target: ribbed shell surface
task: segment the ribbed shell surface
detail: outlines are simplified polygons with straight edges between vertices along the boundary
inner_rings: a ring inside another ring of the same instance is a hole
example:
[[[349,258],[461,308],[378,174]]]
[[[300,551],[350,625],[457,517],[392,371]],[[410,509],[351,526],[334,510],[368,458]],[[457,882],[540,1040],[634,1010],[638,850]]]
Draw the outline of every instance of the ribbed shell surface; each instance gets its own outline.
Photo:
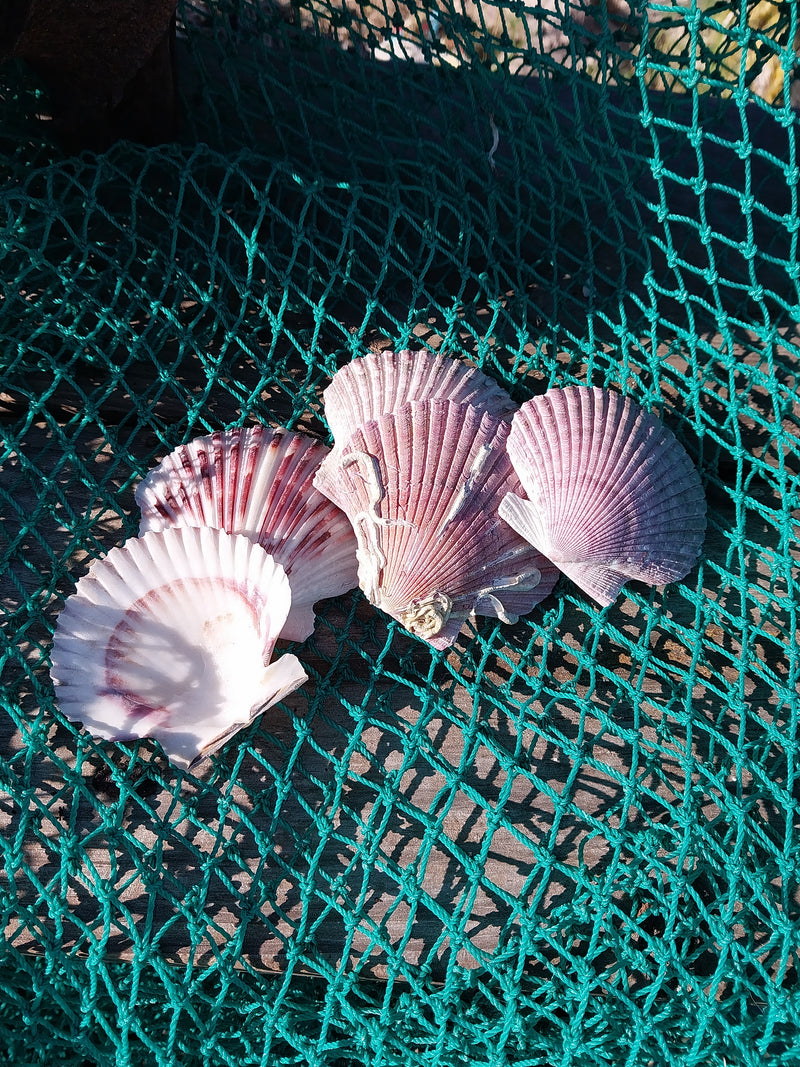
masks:
[[[346,516],[313,487],[313,476],[329,449],[314,437],[280,428],[257,426],[213,433],[178,447],[144,478],[134,494],[142,513],[140,533],[176,525],[203,526],[244,534],[258,543],[284,567],[292,588],[292,608],[281,637],[303,641],[314,629],[313,604],[322,599],[339,595],[357,586],[356,541]]]
[[[706,529],[706,505],[700,479],[686,451],[668,428],[630,399],[601,388],[577,386],[552,390],[523,404],[514,418],[506,447],[525,494],[509,494],[501,505],[499,515],[603,606],[612,603],[628,578],[658,585],[684,578],[696,563]]]
[[[322,463],[314,484],[348,514],[357,535],[360,586],[371,601],[439,649],[449,646],[470,614],[493,615],[513,622],[550,592],[558,575],[555,567],[497,517],[497,505],[509,486],[520,487],[504,448],[509,423],[474,406],[435,399],[408,403],[355,429],[338,456],[334,453]],[[440,613],[439,626],[430,633],[419,621],[431,606]]]
[[[426,351],[399,350],[371,353],[352,361],[337,372],[323,393],[325,415],[337,446],[343,445],[357,427],[410,401],[439,398],[474,405],[502,418],[510,418],[517,408],[508,394],[493,380],[476,367],[459,360]]]

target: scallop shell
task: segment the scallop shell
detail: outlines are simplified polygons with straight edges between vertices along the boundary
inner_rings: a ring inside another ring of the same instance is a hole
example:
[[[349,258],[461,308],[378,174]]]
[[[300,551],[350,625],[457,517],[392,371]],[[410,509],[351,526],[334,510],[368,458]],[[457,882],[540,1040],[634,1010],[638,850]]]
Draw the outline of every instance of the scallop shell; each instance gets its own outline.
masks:
[[[407,350],[393,351],[386,350],[355,359],[337,372],[323,393],[325,416],[337,445],[343,445],[357,427],[410,401],[441,398],[482,408],[501,418],[510,418],[517,408],[511,398],[497,383],[471,364],[424,350],[416,351]]]
[[[528,499],[510,492],[501,503],[500,516],[604,607],[612,603],[627,580],[636,579],[655,585],[681,579],[695,566],[706,529],[706,505],[700,479],[682,445],[655,416],[642,410],[633,400],[600,388],[578,386],[552,390],[523,404],[513,421],[506,448]]]
[[[504,447],[510,424],[480,408],[440,399],[410,402],[357,428],[339,453],[334,452],[321,465],[314,484],[349,515],[358,539],[359,584],[369,600],[439,650],[453,643],[466,619],[473,614],[493,615],[505,621],[515,621],[551,591],[558,574],[552,565],[497,517],[496,508],[509,483],[519,486]]]
[[[248,538],[210,529],[173,528],[131,539],[94,564],[67,600],[56,624],[50,668],[61,710],[68,719],[82,722],[91,733],[111,741],[154,736],[172,762],[183,769],[215,751],[240,728],[302,684],[308,678],[296,657],[287,654],[270,663],[273,647],[289,611],[291,592],[281,565]]]
[[[329,450],[321,441],[301,433],[258,425],[205,435],[175,449],[139,483],[134,496],[142,512],[140,533],[162,530],[174,525],[207,526],[248,536],[276,558],[286,571],[292,590],[292,606],[281,636],[291,640],[303,641],[314,631],[314,602],[341,594],[357,585],[356,541],[346,516],[313,487],[313,475]]]

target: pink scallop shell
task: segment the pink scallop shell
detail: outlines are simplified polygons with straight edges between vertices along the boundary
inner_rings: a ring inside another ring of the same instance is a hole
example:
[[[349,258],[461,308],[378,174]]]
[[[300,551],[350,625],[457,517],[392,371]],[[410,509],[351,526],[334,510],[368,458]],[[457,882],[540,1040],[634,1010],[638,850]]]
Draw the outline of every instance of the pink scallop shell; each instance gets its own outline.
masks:
[[[337,446],[343,445],[356,428],[380,415],[391,412],[409,401],[439,398],[480,407],[501,418],[510,418],[518,407],[495,381],[471,364],[425,350],[386,351],[370,353],[347,364],[336,373],[323,393],[325,415]]]
[[[285,570],[292,588],[292,606],[281,637],[303,641],[314,631],[314,602],[339,595],[357,586],[356,540],[346,516],[313,487],[313,475],[329,450],[321,441],[301,433],[259,426],[214,432],[177,448],[144,478],[134,494],[142,513],[140,533],[179,525],[211,527],[248,536],[276,558]]]
[[[94,564],[68,599],[57,621],[51,657],[51,674],[61,712],[69,719],[81,722],[93,734],[109,740],[154,737],[174,764],[185,769],[216,750],[255,717],[300,686],[307,678],[297,658],[288,654],[269,662],[289,610],[291,593],[284,571],[261,547],[246,538],[211,529],[173,528],[131,539]]]
[[[551,591],[558,575],[553,565],[496,517],[497,504],[509,484],[519,485],[504,447],[510,424],[480,408],[440,399],[410,402],[355,429],[345,446],[322,462],[314,484],[349,515],[358,539],[359,584],[370,601],[440,650],[453,643],[466,619],[475,613],[516,621]]]
[[[514,419],[506,448],[528,499],[512,491],[500,505],[500,516],[600,604],[610,605],[630,578],[658,585],[684,578],[697,561],[706,529],[706,504],[700,479],[683,447],[661,422],[630,399],[600,388],[577,386],[552,390],[523,404]]]

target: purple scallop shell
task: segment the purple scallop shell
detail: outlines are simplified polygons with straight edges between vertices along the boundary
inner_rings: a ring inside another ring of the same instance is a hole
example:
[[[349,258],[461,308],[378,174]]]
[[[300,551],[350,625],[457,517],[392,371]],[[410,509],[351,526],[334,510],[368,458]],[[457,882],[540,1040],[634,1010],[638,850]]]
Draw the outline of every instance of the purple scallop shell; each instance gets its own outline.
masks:
[[[469,615],[484,614],[511,621],[528,612],[553,589],[558,571],[535,549],[497,518],[497,505],[510,484],[519,485],[504,447],[510,423],[475,406],[439,399],[410,402],[355,429],[344,446],[322,462],[314,484],[349,515],[358,539],[359,583],[369,600],[439,650],[451,646]]]
[[[495,381],[471,364],[425,350],[386,350],[378,353],[370,353],[347,364],[336,373],[323,393],[325,414],[337,447],[344,444],[352,432],[362,424],[414,400],[441,398],[482,408],[501,418],[510,418],[518,407]]]
[[[356,541],[346,516],[313,487],[313,476],[329,449],[320,441],[305,434],[260,425],[217,432],[178,447],[144,478],[134,494],[142,513],[140,532],[164,529],[174,525],[203,526],[244,534],[258,543],[284,567],[292,588],[292,606],[281,636],[291,640],[304,640],[314,631],[314,602],[341,594],[357,585]]]
[[[527,498],[511,491],[500,504],[500,516],[601,605],[610,605],[630,578],[657,585],[685,578],[697,561],[706,530],[706,504],[700,479],[687,453],[669,429],[629,398],[597,387],[576,386],[550,391],[523,404],[514,418],[506,447]]]

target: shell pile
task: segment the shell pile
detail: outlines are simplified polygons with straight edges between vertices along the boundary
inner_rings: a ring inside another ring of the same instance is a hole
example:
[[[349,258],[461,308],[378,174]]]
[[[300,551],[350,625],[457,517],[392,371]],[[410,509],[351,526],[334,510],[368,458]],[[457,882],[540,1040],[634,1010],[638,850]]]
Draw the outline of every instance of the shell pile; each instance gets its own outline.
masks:
[[[632,401],[608,390],[582,386],[550,390],[518,407],[497,383],[470,364],[430,353],[406,351],[370,353],[336,372],[322,397],[334,447],[303,434],[261,426],[217,432],[177,448],[143,479],[135,493],[141,513],[140,534],[95,563],[68,600],[56,626],[51,671],[63,713],[108,740],[155,736],[176,765],[188,768],[229,739],[236,731],[308,679],[295,655],[272,656],[279,637],[303,642],[314,631],[314,603],[360,586],[369,601],[436,649],[448,648],[471,616],[488,615],[512,623],[548,596],[562,572],[604,607],[612,603],[629,578],[658,585],[686,577],[698,557],[705,533],[706,507],[699,477],[675,435]]]
[[[212,753],[239,729],[308,680],[299,660],[290,653],[271,660],[278,637],[302,642],[314,631],[314,602],[343,593],[356,585],[356,541],[347,518],[312,486],[312,477],[328,449],[313,437],[279,428],[257,426],[207,435],[177,448],[143,479],[134,494],[141,511],[140,534],[95,563],[79,583],[59,617],[54,638],[51,675],[59,691],[59,704],[66,717],[82,722],[94,733],[111,741],[155,736],[172,762],[185,769]]]
[[[522,490],[505,447],[514,405],[500,387],[475,368],[441,356],[404,351],[369,355],[340,370],[324,394],[325,412],[334,435],[334,447],[315,474],[314,485],[348,515],[358,541],[358,582],[369,601],[439,650],[452,644],[470,614],[490,615],[510,623],[527,613],[553,589],[558,573],[544,555],[498,517],[498,509],[505,492]]]

